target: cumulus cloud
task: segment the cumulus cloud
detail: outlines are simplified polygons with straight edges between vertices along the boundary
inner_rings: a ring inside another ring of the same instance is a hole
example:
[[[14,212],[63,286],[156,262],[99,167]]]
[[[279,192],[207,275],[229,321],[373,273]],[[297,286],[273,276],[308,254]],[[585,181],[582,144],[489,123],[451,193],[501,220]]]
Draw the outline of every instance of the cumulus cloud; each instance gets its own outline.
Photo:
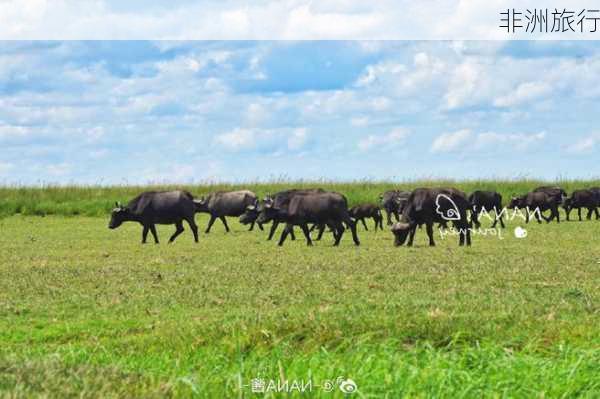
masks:
[[[526,82],[518,85],[514,91],[508,94],[501,96],[494,100],[494,105],[500,107],[510,107],[534,100],[550,93],[552,89],[551,85],[545,82]]]
[[[595,133],[577,140],[575,143],[567,146],[567,151],[574,154],[583,154],[592,152],[600,142],[600,133]]]
[[[458,131],[449,133],[444,133],[435,138],[432,144],[431,148],[431,152],[436,153],[448,152],[455,151],[468,142],[472,135],[471,131],[467,129],[463,129]]]
[[[436,153],[444,153],[458,151],[465,153],[469,152],[490,151],[504,150],[515,151],[522,151],[527,149],[534,145],[542,143],[546,137],[546,132],[530,133],[511,133],[485,132],[475,133],[468,129],[463,129],[455,132],[447,133],[442,134],[435,138],[431,146],[431,152]]]
[[[402,128],[395,128],[386,134],[380,135],[369,135],[362,139],[358,143],[358,148],[362,151],[368,151],[374,149],[389,149],[394,148],[398,145],[402,143],[410,133],[408,129]]]
[[[306,128],[287,128],[271,129],[249,128],[239,128],[239,127],[227,132],[216,135],[214,139],[215,144],[229,151],[238,152],[256,150],[273,153],[279,153],[286,150],[293,151],[297,151],[302,149],[308,141],[309,136]]]
[[[440,153],[459,170],[464,167],[457,159],[467,153],[504,151],[503,162],[521,164],[509,154],[547,144],[549,136],[561,151],[589,156],[598,148],[597,136],[589,135],[600,94],[597,77],[600,73],[600,45],[593,43],[554,44],[465,42],[338,42],[332,43],[260,42],[61,42],[51,43],[5,42],[0,53],[0,148],[0,163],[12,165],[10,172],[15,181],[36,182],[43,176],[52,176],[52,181],[97,182],[100,175],[117,182],[123,175],[140,183],[143,176],[186,178],[173,163],[222,162],[223,170],[237,170],[241,178],[251,179],[262,174],[247,167],[270,157],[311,156],[313,174],[353,177],[385,171],[383,164],[353,159],[354,167],[338,168],[330,165],[345,165],[348,153],[401,147],[408,140],[421,156],[435,158]],[[288,68],[300,60],[312,69],[310,74]],[[148,163],[155,165],[142,176],[138,173]],[[282,173],[290,173],[289,166],[281,164]],[[324,71],[315,85],[316,72]]]

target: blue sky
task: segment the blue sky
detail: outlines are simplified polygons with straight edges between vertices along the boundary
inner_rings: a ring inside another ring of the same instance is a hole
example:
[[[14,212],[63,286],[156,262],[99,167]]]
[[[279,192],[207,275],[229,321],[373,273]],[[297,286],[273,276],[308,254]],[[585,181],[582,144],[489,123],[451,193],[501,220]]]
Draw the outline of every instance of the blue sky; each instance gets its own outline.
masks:
[[[481,178],[501,177],[584,178],[600,176],[597,166],[600,149],[599,108],[600,45],[595,42],[407,41],[211,41],[102,41],[98,42],[70,41],[38,42],[0,41],[0,184],[74,183],[90,184],[267,180],[282,177],[294,179],[411,179],[428,177]]]

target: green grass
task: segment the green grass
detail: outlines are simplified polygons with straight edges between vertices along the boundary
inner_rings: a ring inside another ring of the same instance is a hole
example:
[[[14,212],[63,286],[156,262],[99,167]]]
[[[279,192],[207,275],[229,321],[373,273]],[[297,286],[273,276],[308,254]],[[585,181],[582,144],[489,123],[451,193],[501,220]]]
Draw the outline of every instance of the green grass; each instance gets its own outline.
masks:
[[[358,182],[308,181],[291,182],[283,180],[268,183],[224,184],[181,185],[127,186],[54,186],[30,187],[12,186],[0,187],[0,217],[18,214],[28,215],[103,216],[113,208],[115,201],[126,202],[145,190],[187,189],[198,197],[216,190],[251,189],[261,197],[267,194],[291,188],[311,188],[320,187],[340,192],[346,195],[351,205],[367,202],[374,202],[382,192],[392,189],[413,189],[419,187],[429,187],[452,186],[470,193],[476,189],[495,190],[501,193],[507,202],[512,195],[525,193],[538,186],[558,184],[569,192],[581,188],[600,186],[600,180],[560,180],[551,182],[537,180],[518,179],[514,180],[474,180],[470,181],[432,180],[407,181],[398,183],[388,182],[356,181]]]
[[[256,397],[247,385],[252,378],[312,380],[313,391],[297,397],[343,397],[340,390],[328,394],[316,385],[339,376],[353,379],[359,387],[355,397],[600,397],[600,222],[592,221],[527,225],[528,238],[518,240],[511,234],[518,221],[510,222],[503,238],[474,236],[472,248],[458,248],[456,237],[437,240],[438,247],[428,248],[424,230],[417,232],[415,248],[393,248],[391,232],[358,231],[363,245],[354,247],[348,234],[336,249],[329,234],[310,249],[301,238],[280,248],[266,240],[266,232],[251,232],[231,219],[232,233],[226,234],[219,223],[195,245],[188,228],[173,245],[140,245],[141,227],[132,223],[110,232],[105,217],[38,217],[15,215],[0,220],[0,396],[103,397]],[[22,209],[47,209],[49,213],[93,213],[96,206],[105,211],[105,202],[131,197],[139,188],[98,188],[3,189],[10,202],[33,204]],[[347,194],[353,201],[372,200],[387,184],[327,185]],[[501,183],[502,191],[523,191],[538,182]],[[164,243],[174,227],[161,226],[158,233]],[[261,194],[282,186],[256,187]],[[196,215],[201,228],[206,226],[207,216]],[[475,183],[455,184],[468,191]]]

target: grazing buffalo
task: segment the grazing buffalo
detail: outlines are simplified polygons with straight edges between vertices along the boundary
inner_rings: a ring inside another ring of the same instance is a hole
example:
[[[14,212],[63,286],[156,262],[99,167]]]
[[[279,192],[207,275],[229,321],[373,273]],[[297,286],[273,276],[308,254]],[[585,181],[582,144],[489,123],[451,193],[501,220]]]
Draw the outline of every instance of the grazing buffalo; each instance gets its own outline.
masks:
[[[210,214],[210,219],[205,233],[209,233],[212,226],[216,219],[219,218],[225,227],[227,233],[230,231],[225,218],[227,216],[238,217],[243,214],[248,206],[257,204],[257,198],[255,194],[248,190],[239,190],[241,191],[221,192],[210,193],[206,198],[202,198],[194,201],[196,205],[196,212],[206,213]],[[254,220],[251,224],[249,231],[254,229]],[[260,222],[258,227],[262,230]]]
[[[400,221],[400,216],[402,212],[407,200],[411,193],[409,191],[391,190],[380,195],[380,199],[382,206],[386,213],[387,225],[392,225],[392,215],[394,216],[397,222]]]
[[[538,192],[542,192],[547,194],[555,198],[556,202],[558,205],[562,204],[567,197],[567,194],[565,190],[560,187],[556,186],[541,186],[531,191],[535,193]]]
[[[116,202],[116,207],[112,212],[109,224],[109,229],[117,229],[123,222],[130,221],[134,221],[139,223],[143,226],[142,243],[146,243],[147,236],[149,231],[152,233],[155,243],[159,243],[157,234],[155,224],[175,224],[176,230],[174,234],[170,237],[169,242],[173,242],[177,236],[184,231],[182,223],[184,219],[188,224],[193,233],[195,242],[198,242],[198,230],[194,218],[196,209],[192,195],[186,191],[171,191],[167,192],[145,192],[139,195],[129,202],[126,207]]]
[[[261,203],[257,203],[247,206],[245,212],[240,217],[240,223],[247,224],[255,222],[263,210],[266,203],[275,208],[281,209],[285,209],[288,207],[292,197],[298,195],[304,195],[314,193],[324,193],[325,191],[321,189],[291,189],[276,193],[272,196],[267,196]],[[277,217],[271,218],[264,216],[261,223],[264,224],[273,221],[267,240],[271,240],[279,224],[285,221]],[[292,240],[295,240],[295,236],[292,228],[290,232]]]
[[[356,245],[360,244],[356,231],[356,226],[350,217],[348,210],[347,201],[343,195],[333,192],[317,192],[291,196],[288,207],[279,207],[275,206],[274,201],[265,201],[264,205],[257,219],[257,222],[263,223],[269,220],[279,220],[286,223],[286,227],[282,233],[279,243],[280,247],[295,225],[300,226],[307,240],[307,245],[312,245],[308,224],[313,223],[319,225],[327,225],[332,229],[335,241],[333,245],[338,246],[344,232],[344,224],[350,227],[354,241]]]
[[[538,222],[541,223],[540,217],[542,217],[549,223],[552,219],[556,218],[557,222],[560,223],[560,218],[558,210],[559,200],[556,195],[549,194],[539,191],[537,192],[533,192],[517,197],[513,197],[508,207],[510,209],[526,209],[526,223],[529,222],[530,213],[533,212]],[[541,213],[547,210],[551,210],[551,215],[547,218]]]
[[[365,218],[372,218],[375,223],[375,231],[378,227],[383,231],[383,218],[380,207],[376,205],[372,204],[362,204],[353,207],[349,210],[349,214],[356,222],[361,221],[366,231],[368,231],[367,224],[366,226]]]
[[[600,215],[598,211],[598,206],[600,206],[600,196],[594,191],[584,189],[582,190],[576,190],[572,192],[571,196],[564,201],[563,206],[566,212],[566,218],[568,222],[569,220],[571,210],[577,209],[580,222],[582,220],[581,209],[585,207],[588,211],[587,218],[590,221],[592,213],[595,213],[597,220],[600,219]]]
[[[459,245],[471,245],[470,226],[467,214],[470,205],[465,194],[461,191],[451,188],[420,188],[413,191],[409,197],[404,208],[401,222],[395,223],[391,230],[395,237],[394,245],[400,246],[409,238],[407,245],[412,246],[416,229],[420,225],[425,224],[430,246],[434,246],[433,231],[434,223],[439,223],[451,221],[459,234]]]
[[[500,221],[501,227],[506,228],[502,218],[502,196],[498,193],[494,191],[484,191],[478,190],[469,195],[468,200],[470,204],[470,208],[472,212],[471,219],[478,229],[481,225],[479,221],[479,216],[482,211],[489,212],[493,210],[495,214],[495,218],[491,228],[495,228],[498,221]]]

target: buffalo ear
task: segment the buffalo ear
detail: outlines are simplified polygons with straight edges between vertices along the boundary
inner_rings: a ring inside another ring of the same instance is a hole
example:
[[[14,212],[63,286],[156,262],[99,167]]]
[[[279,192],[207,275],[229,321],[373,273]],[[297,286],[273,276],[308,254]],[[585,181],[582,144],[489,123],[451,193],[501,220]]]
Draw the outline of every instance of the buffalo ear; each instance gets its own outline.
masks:
[[[116,201],[115,204],[115,208],[120,208],[120,205],[118,201]]]

